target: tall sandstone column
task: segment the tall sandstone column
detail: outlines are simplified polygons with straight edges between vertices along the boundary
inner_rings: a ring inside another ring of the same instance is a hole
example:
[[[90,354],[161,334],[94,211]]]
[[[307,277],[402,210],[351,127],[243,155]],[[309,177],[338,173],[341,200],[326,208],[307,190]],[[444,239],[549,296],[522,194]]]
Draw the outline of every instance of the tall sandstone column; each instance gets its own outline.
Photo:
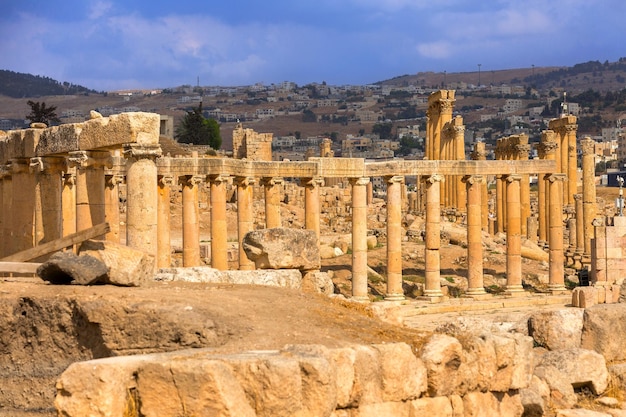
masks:
[[[596,200],[595,177],[595,142],[588,136],[581,140],[582,156],[583,182],[583,227],[582,232],[584,236],[584,244],[583,263],[588,263],[591,256],[591,240],[595,234],[593,222],[596,216]]]
[[[174,177],[170,174],[167,174],[158,176],[158,187],[157,192],[158,196],[157,209],[157,268],[167,268],[171,267],[171,206],[170,202],[171,196],[171,187],[175,185]]]
[[[226,200],[226,190],[227,178],[221,175],[209,176],[210,190],[211,214],[211,266],[216,269],[221,270],[228,270],[227,237]]]
[[[64,165],[65,159],[58,157],[31,158],[31,169],[34,173],[36,178],[36,203],[35,228],[36,232],[35,241],[35,245],[45,243],[62,237],[62,189],[61,176]]]
[[[480,211],[481,215],[481,223],[483,231],[487,231],[489,227],[489,191],[487,188],[487,178],[485,178],[485,181],[481,181],[481,198],[480,196],[481,207]],[[485,149],[485,142],[475,142],[474,145],[474,149],[471,155],[472,160],[477,161],[483,161],[487,159],[487,152]]]
[[[157,257],[157,228],[158,218],[157,211],[158,201],[157,168],[155,161],[162,153],[160,145],[140,144],[130,144],[125,146],[124,153],[126,161],[127,204],[126,225],[126,243],[129,247],[140,250]]]
[[[183,240],[183,267],[200,266],[199,235],[199,212],[198,187],[204,180],[203,176],[193,175],[179,176],[179,180],[182,188],[182,204]]]
[[[2,221],[0,230],[3,238],[0,241],[0,255],[4,257],[12,253],[13,251],[13,246],[11,242],[13,241],[13,234],[12,226],[13,222],[12,203],[12,179],[10,167],[5,165],[1,167],[0,174],[2,181],[1,199],[2,201],[2,210],[0,214]]]
[[[549,221],[550,228],[549,237],[549,283],[548,288],[554,293],[565,291],[564,282],[564,264],[565,260],[564,253],[562,212],[563,214],[562,197],[562,190],[567,184],[563,183],[567,177],[563,174],[554,174],[546,176],[550,188]]]
[[[508,295],[516,295],[523,292],[522,281],[521,246],[521,221],[520,198],[520,186],[521,176],[517,175],[506,175],[507,222],[506,241],[506,259],[507,263],[506,267],[507,281],[506,291]]]
[[[324,182],[323,178],[319,177],[317,178],[302,178],[300,183],[304,186],[305,202],[305,228],[309,230],[313,230],[316,234],[318,244],[319,246],[320,230],[320,187]]]
[[[10,254],[34,247],[35,219],[35,185],[34,176],[30,174],[30,159],[11,159],[12,179],[13,184],[12,203],[12,215],[13,219],[12,226],[13,246],[9,252]]]
[[[62,235],[65,236],[72,234],[76,232],[76,167],[70,167],[66,159],[65,169],[62,180]]]
[[[109,225],[110,229],[109,233],[106,234],[105,239],[116,243],[120,243],[120,220],[119,197],[119,184],[123,183],[123,176],[119,174],[115,174],[111,175],[105,175],[105,220]]]
[[[253,197],[255,180],[253,177],[235,177],[235,182],[237,186],[237,210],[238,232],[239,254],[239,270],[255,270],[255,263],[248,258],[243,247],[243,240],[246,234],[254,229]]]
[[[434,300],[443,297],[440,282],[440,185],[443,179],[443,175],[435,174],[425,178],[426,200],[425,249],[425,285],[424,296]]]
[[[548,241],[549,215],[548,217],[549,195],[546,181],[543,175],[539,175],[538,186],[538,207],[539,239],[539,246],[546,246]],[[542,132],[541,140],[537,148],[539,158],[547,160],[555,160],[558,146],[555,140],[555,134],[550,129]]]
[[[400,176],[391,176],[385,178],[387,183],[387,291],[384,299],[391,301],[398,301],[404,299],[404,294],[402,286],[402,226],[401,222],[402,216],[401,212],[402,205],[401,190],[404,184],[404,177]]]
[[[483,276],[483,253],[481,225],[481,205],[483,176],[467,176],[463,178],[467,189],[467,239],[468,243],[467,250],[468,278],[468,288],[466,294],[469,296],[478,296],[486,294],[484,287]]]
[[[352,298],[358,301],[368,301],[368,288],[367,279],[368,275],[367,258],[367,185],[371,179],[366,177],[349,179],[352,186]]]
[[[527,219],[531,217],[530,196],[530,179],[528,174],[521,175],[520,192],[521,226],[521,232],[522,236],[528,236]],[[516,156],[515,160],[528,161],[529,157],[530,148],[527,135],[520,135],[518,144],[515,145]]]
[[[266,177],[261,180],[264,187],[265,195],[266,226],[267,229],[281,227],[280,200],[281,200],[282,188],[284,182],[282,178],[276,178]]]

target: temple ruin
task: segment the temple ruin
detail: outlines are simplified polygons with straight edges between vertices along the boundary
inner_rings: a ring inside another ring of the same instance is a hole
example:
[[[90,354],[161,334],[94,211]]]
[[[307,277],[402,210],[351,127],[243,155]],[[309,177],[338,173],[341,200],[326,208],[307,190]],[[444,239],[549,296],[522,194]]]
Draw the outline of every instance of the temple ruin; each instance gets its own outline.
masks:
[[[592,282],[606,282],[594,270],[602,261],[592,262],[592,252],[598,253],[599,241],[595,239],[596,205],[592,139],[582,139],[582,193],[578,193],[576,155],[576,117],[567,115],[552,121],[536,146],[538,158],[530,158],[529,138],[524,134],[498,139],[494,160],[487,160],[484,143],[475,143],[473,153],[465,155],[463,119],[452,115],[454,91],[442,90],[430,96],[425,160],[396,160],[372,163],[358,158],[334,158],[328,140],[320,146],[321,156],[298,162],[271,160],[271,134],[259,134],[238,124],[233,134],[234,157],[163,156],[159,143],[160,115],[148,113],[125,113],[74,124],[9,132],[0,142],[0,198],[3,210],[0,214],[0,255],[5,257],[107,221],[111,228],[103,239],[120,242],[155,256],[157,268],[171,266],[170,196],[174,188],[182,193],[183,266],[200,266],[198,188],[206,185],[210,190],[210,266],[220,270],[228,269],[226,206],[230,188],[235,190],[240,270],[254,269],[240,245],[244,236],[254,228],[253,198],[255,189],[262,189],[265,206],[265,228],[281,227],[280,209],[286,178],[295,179],[304,192],[305,227],[320,234],[320,190],[325,182],[349,182],[352,243],[352,295],[355,300],[368,301],[367,268],[367,207],[371,192],[371,178],[382,177],[387,185],[387,300],[402,300],[402,199],[408,199],[409,209],[423,210],[425,217],[425,298],[435,302],[443,298],[440,285],[440,225],[442,213],[451,210],[467,224],[468,297],[484,297],[481,232],[506,233],[506,295],[523,295],[521,249],[524,237],[538,242],[549,254],[549,290],[554,293],[564,292],[564,265],[590,266]],[[126,184],[126,236],[120,236],[118,197],[120,184]],[[405,177],[418,177],[418,191],[406,194]],[[530,178],[537,177],[537,198],[531,201]],[[568,231],[569,247],[565,247],[564,230]],[[495,180],[495,193],[487,187]]]

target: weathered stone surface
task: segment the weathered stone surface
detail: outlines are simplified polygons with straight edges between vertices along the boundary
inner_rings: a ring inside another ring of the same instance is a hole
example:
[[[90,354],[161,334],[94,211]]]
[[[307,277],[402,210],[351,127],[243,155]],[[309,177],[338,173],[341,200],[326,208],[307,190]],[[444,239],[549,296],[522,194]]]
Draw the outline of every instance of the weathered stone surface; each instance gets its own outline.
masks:
[[[569,379],[560,370],[553,366],[547,365],[549,366],[537,366],[534,372],[535,376],[546,383],[549,388],[550,393],[549,400],[550,406],[557,408],[570,408],[577,402],[577,398],[574,392],[574,389]]]
[[[68,251],[54,253],[49,259],[38,267],[37,271],[37,275],[45,281],[55,284],[68,284],[72,283],[82,285],[88,285],[105,281],[108,270],[107,266],[100,260],[88,255],[77,256],[73,252]]]
[[[328,272],[314,271],[309,271],[304,273],[302,277],[302,289],[306,292],[319,293],[327,295],[330,295],[334,293],[334,285],[332,280]]]
[[[155,257],[146,253],[133,249],[127,246],[107,241],[88,240],[82,243],[79,250],[79,255],[90,255],[100,260],[107,266],[109,271],[106,278],[105,283],[122,286],[140,286],[153,278],[155,265]]]
[[[155,280],[160,281],[173,281],[234,284],[247,285],[261,285],[295,289],[302,289],[302,273],[296,269],[272,270],[253,270],[247,271],[241,270],[232,270],[222,271],[206,266],[199,267],[171,268],[163,268],[159,270],[155,276]]]
[[[626,303],[596,305],[585,310],[583,318],[583,325],[581,341],[581,348],[593,350],[601,354],[607,362],[621,362],[626,360],[626,330]]]
[[[414,400],[409,403],[410,411],[410,416],[426,416],[449,417],[453,417],[455,416],[452,404],[448,397],[436,397],[432,398],[422,398]]]
[[[445,396],[453,394],[464,394],[458,392],[458,388],[464,381],[463,375],[459,371],[463,362],[463,349],[461,343],[455,338],[450,336],[439,334],[434,334],[423,347],[421,357],[427,369],[428,379],[428,392],[431,397],[441,396]]]
[[[598,300],[598,296],[597,289],[593,287],[576,287],[572,292],[572,306],[580,308],[587,308],[591,307],[596,304]]]
[[[308,270],[320,268],[320,254],[315,231],[307,230],[284,228],[267,229],[257,230],[247,233],[243,240],[243,247],[249,259],[253,261],[257,269],[293,269]]]
[[[550,388],[547,383],[535,375],[533,375],[530,385],[526,388],[520,390],[521,401],[524,408],[524,416],[529,417],[543,417],[547,409],[547,403],[550,399]]]
[[[497,371],[489,386],[491,391],[497,391],[504,392],[511,389],[521,389],[527,387],[530,383],[534,366],[534,357],[532,353],[533,347],[533,342],[531,338],[522,334],[510,333],[492,335],[496,356],[496,363]]]
[[[498,416],[517,417],[521,416],[523,412],[523,408],[520,395],[515,390],[507,393],[477,392],[473,392],[466,394],[463,398],[463,403],[465,416]]]
[[[367,417],[393,416],[396,417],[411,417],[410,413],[409,404],[402,402],[382,402],[384,403],[367,404],[360,406],[357,412],[350,416]]]
[[[574,388],[586,386],[590,387],[594,394],[598,395],[604,392],[608,386],[609,376],[604,357],[595,351],[577,348],[571,348],[562,350],[548,352],[543,355],[539,362],[539,366],[553,366],[563,373],[565,377]]]
[[[555,350],[571,348],[579,348],[581,343],[584,310],[572,308],[549,311],[540,311],[533,314],[529,320],[529,333],[537,344],[551,350]]]
[[[582,409],[564,409],[556,411],[556,417],[611,417],[611,414],[606,413],[597,411]]]
[[[395,344],[385,344],[373,345],[374,349],[378,351],[380,360],[382,391],[382,397],[383,401],[406,401],[418,398],[423,393],[427,391],[427,371],[425,366],[421,360],[415,357],[410,346],[406,344],[397,343]]]

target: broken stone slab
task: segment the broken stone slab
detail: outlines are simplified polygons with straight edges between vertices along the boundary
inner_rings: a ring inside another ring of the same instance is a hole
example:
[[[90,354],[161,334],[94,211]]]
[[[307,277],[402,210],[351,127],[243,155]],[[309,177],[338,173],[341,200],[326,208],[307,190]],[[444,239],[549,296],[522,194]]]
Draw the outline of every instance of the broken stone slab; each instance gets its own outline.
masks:
[[[79,251],[79,255],[90,255],[102,261],[107,267],[109,271],[104,283],[121,286],[129,286],[133,287],[143,285],[153,278],[155,267],[155,257],[146,253],[114,242],[93,240],[87,240],[81,244]]]
[[[105,281],[108,271],[107,267],[101,260],[89,255],[85,255],[79,256],[70,251],[55,253],[45,262],[38,267],[37,271],[37,275],[45,281],[55,284],[70,284],[89,285]]]
[[[584,310],[576,308],[569,308],[552,311],[540,311],[532,314],[528,322],[529,329],[529,333],[537,344],[551,350],[556,350],[570,348],[579,348],[581,343]]]
[[[626,358],[626,351],[623,346],[626,346],[626,323],[623,318],[626,314],[626,303],[617,303],[615,304],[598,304],[584,310],[582,335],[581,340],[581,347],[593,350],[602,355],[607,362],[612,363],[623,362]]]
[[[260,270],[240,271],[236,270],[222,271],[209,267],[191,267],[187,268],[164,268],[159,270],[155,276],[155,280],[160,281],[176,281],[206,283],[215,283],[274,286],[283,288],[298,289],[302,289],[302,275],[300,271],[295,269],[271,270]]]
[[[244,236],[243,247],[248,258],[254,262],[257,269],[290,269],[309,270],[320,269],[320,252],[316,234],[311,230],[284,228],[275,228],[251,231]]]
[[[555,351],[549,351],[542,355],[539,361],[538,367],[548,367],[552,366],[560,371],[574,388],[589,387],[595,395],[599,395],[607,389],[609,381],[609,375],[605,359],[602,355],[594,351],[578,348],[571,348]]]

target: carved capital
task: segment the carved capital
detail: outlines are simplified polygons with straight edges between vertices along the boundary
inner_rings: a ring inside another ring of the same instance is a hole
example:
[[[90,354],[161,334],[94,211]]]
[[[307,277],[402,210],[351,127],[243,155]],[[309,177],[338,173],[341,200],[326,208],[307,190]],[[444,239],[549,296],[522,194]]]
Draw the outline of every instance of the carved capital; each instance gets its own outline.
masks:
[[[126,158],[143,159],[149,158],[150,159],[155,159],[162,156],[162,152],[161,148],[159,144],[143,144],[132,143],[124,145],[124,155]]]
[[[284,179],[281,177],[263,177],[261,180],[261,184],[265,187],[269,187],[278,185],[279,186],[284,184]]]
[[[386,175],[385,180],[388,184],[399,183],[404,183],[404,176],[387,176]]]
[[[105,175],[105,186],[110,189],[112,189],[124,182],[124,176],[123,176],[119,174],[115,174],[113,175]]]
[[[578,202],[579,201],[583,201],[583,195],[581,194],[574,194],[574,200]]]
[[[424,178],[424,182],[428,184],[433,184],[437,182],[443,182],[444,180],[444,176],[440,174],[433,174]]]
[[[162,175],[158,176],[158,185],[161,187],[173,187],[176,183],[173,175],[169,174],[165,174],[167,175]]]
[[[183,187],[187,187],[192,188],[199,185],[204,183],[205,181],[205,177],[198,175],[187,175],[183,176],[179,176],[179,182]]]
[[[462,177],[462,181],[466,183],[471,185],[483,183],[484,181],[484,177],[479,175],[467,175]]]
[[[235,184],[239,187],[245,187],[252,186],[256,183],[256,179],[254,177],[244,176],[236,176],[234,179]]]
[[[357,178],[350,178],[349,181],[350,182],[352,186],[359,185],[359,186],[363,186],[367,185],[370,181],[370,178],[368,177],[361,177]]]
[[[8,166],[10,167],[12,174],[27,173],[31,172],[30,171],[30,159],[18,158],[20,159],[14,159],[10,160]]]
[[[595,146],[596,142],[589,137],[585,137],[580,141],[582,153],[584,155],[590,155],[595,154]]]
[[[29,167],[31,172],[36,173],[46,173],[44,174],[58,173],[62,172],[65,167],[65,159],[58,157],[35,157],[30,159]]]
[[[67,187],[73,187],[76,183],[76,174],[73,170],[72,172],[65,172],[63,176],[63,185]]]
[[[70,168],[87,166],[85,165],[89,162],[89,158],[86,151],[73,151],[68,153],[67,163]]]
[[[208,175],[207,178],[208,182],[212,184],[216,184],[218,185],[222,183],[228,182],[229,177],[224,175],[218,174],[216,175]]]
[[[521,181],[522,177],[521,175],[513,174],[508,174],[510,175],[505,175],[504,178],[507,181],[505,182],[511,183],[515,181]]]
[[[324,185],[324,179],[321,177],[314,177],[310,178],[300,178],[300,182],[301,186],[308,188],[311,188],[320,187]]]
[[[555,174],[546,174],[545,179],[551,183],[553,183],[557,181],[564,181],[568,178],[567,177],[565,174],[561,174],[557,173]]]

